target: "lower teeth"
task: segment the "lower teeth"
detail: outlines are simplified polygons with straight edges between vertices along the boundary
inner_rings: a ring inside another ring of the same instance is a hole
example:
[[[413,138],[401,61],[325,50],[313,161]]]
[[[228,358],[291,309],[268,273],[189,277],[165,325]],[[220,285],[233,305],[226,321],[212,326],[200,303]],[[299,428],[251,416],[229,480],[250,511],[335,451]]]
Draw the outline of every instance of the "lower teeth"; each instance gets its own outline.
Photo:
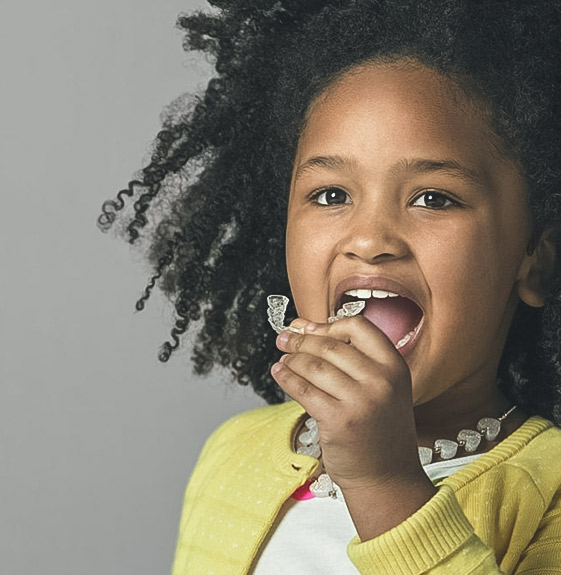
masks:
[[[395,349],[400,349],[410,342],[412,338],[416,335],[419,329],[419,325],[417,325],[414,329],[409,332],[400,340],[395,344]]]
[[[345,317],[351,317],[359,314],[364,309],[366,302],[362,299],[357,301],[349,302],[343,305],[336,315],[328,318],[328,323],[333,323]],[[399,350],[412,340],[414,336],[419,332],[420,322],[416,327],[409,332],[400,340],[395,344],[395,348]]]

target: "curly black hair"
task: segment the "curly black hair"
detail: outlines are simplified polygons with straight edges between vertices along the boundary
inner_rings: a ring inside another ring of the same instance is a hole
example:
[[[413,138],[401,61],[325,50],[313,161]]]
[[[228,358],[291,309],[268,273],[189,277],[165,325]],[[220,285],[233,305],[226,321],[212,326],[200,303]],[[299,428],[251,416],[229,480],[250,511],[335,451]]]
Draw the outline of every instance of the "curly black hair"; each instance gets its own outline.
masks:
[[[536,231],[558,225],[561,215],[561,0],[494,1],[482,0],[211,0],[214,10],[179,16],[178,27],[185,32],[184,49],[202,51],[214,61],[216,73],[201,96],[193,96],[188,106],[170,105],[153,146],[151,161],[116,199],[105,202],[97,225],[107,231],[118,216],[131,242],[141,239],[155,272],[136,307],[141,310],[157,282],[174,303],[177,316],[170,340],[161,347],[159,359],[166,362],[191,324],[199,328],[193,354],[195,372],[206,375],[215,365],[227,366],[241,385],[249,385],[270,404],[284,401],[284,394],[268,374],[275,357],[274,333],[266,323],[266,294],[290,292],[284,262],[284,238],[292,162],[310,103],[335,79],[350,68],[364,62],[412,58],[456,82],[466,94],[481,98],[489,105],[491,126],[510,156],[520,163],[527,181],[530,207]],[[530,414],[539,414],[561,425],[561,271],[557,265],[544,308],[536,309],[519,303],[499,367],[498,378],[504,393]]]

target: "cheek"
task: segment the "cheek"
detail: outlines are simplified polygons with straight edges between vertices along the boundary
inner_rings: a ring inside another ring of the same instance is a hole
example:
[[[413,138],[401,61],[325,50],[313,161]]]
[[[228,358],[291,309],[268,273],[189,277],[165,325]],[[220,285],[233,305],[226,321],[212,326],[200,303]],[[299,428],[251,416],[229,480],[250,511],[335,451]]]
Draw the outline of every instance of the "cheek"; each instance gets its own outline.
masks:
[[[293,215],[289,210],[286,232],[286,262],[289,281],[294,292],[294,285],[299,281],[304,263],[307,258],[307,246],[302,233],[297,224]]]
[[[294,217],[289,213],[286,235],[286,245],[287,271],[293,298],[299,315],[313,321],[325,321],[327,310],[327,291],[328,287],[327,276],[329,256],[329,246],[320,230],[315,229],[299,218]]]
[[[306,303],[310,298],[309,288],[307,286],[309,275],[306,273],[307,263],[309,259],[309,242],[306,241],[303,231],[289,210],[286,234],[286,261],[288,277],[293,299],[299,315],[305,317],[307,307]]]
[[[491,218],[487,225],[460,227],[436,245],[431,246],[430,255],[425,261],[424,271],[430,282],[435,311],[443,323],[452,326],[463,325],[467,330],[469,325],[478,326],[485,324],[491,327],[493,323],[500,325],[512,294],[522,256],[523,245],[518,236],[508,232],[499,222]]]

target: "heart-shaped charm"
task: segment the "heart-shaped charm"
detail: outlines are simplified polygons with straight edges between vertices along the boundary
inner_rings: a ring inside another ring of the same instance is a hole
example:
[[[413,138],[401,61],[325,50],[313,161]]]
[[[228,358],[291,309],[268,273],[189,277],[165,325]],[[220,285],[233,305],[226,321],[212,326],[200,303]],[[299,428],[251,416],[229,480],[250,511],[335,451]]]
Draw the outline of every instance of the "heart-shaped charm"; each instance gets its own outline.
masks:
[[[477,427],[478,431],[485,434],[486,441],[492,441],[496,439],[500,432],[501,427],[501,423],[497,419],[493,418],[483,418],[478,421]]]
[[[437,439],[435,442],[435,451],[439,454],[442,459],[451,459],[456,455],[458,447],[457,443],[451,440],[443,439]]]
[[[317,427],[307,431],[300,434],[299,439],[301,443],[305,445],[309,445],[314,443],[318,443],[319,439],[319,431]]]
[[[318,444],[311,444],[313,445],[302,446],[297,448],[297,453],[300,454],[308,455],[317,459],[321,454],[321,449]]]
[[[332,497],[336,496],[334,485],[332,481],[328,475],[324,473],[319,476],[317,480],[312,483],[309,488],[312,493],[317,497]]]
[[[458,433],[457,440],[463,447],[465,451],[470,453],[476,451],[481,441],[482,437],[480,433],[476,431],[468,429],[463,429]]]
[[[418,447],[419,458],[421,463],[423,466],[428,464],[431,463],[433,455],[433,451],[431,448],[425,447]]]
[[[305,426],[310,430],[315,429],[317,429],[317,421],[314,419],[316,418],[309,417],[305,422]]]

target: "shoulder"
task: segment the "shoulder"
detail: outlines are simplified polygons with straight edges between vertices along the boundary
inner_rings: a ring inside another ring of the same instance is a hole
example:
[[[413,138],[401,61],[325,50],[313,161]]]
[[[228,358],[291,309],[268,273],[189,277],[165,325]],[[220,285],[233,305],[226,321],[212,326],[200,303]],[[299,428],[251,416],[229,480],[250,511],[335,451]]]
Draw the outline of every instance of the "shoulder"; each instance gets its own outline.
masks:
[[[246,449],[250,439],[259,436],[260,440],[269,443],[275,437],[289,433],[297,420],[303,415],[304,411],[302,407],[293,401],[280,404],[267,406],[247,411],[232,417],[218,427],[207,440],[201,452],[199,459],[199,465],[210,458],[222,457],[221,452],[227,451],[229,457],[237,451]]]
[[[508,463],[536,471],[543,468],[552,471],[557,471],[561,476],[561,458],[557,456],[561,455],[561,430],[548,420],[538,416],[532,416],[519,429],[503,442],[512,453],[508,453]]]
[[[561,429],[555,427],[553,423],[539,416],[533,416],[496,447],[446,480],[456,491],[480,489],[496,492],[501,491],[510,498],[527,497],[533,492],[535,501],[541,500],[546,507],[561,489]]]
[[[295,402],[292,401],[281,404],[273,405],[269,405],[243,412],[232,417],[220,425],[209,437],[208,441],[216,444],[225,441],[229,441],[235,436],[246,433],[251,433],[258,429],[262,429],[275,428],[284,423],[300,416],[304,411],[302,407]]]
[[[549,421],[538,416],[533,416],[522,426],[521,431],[525,429],[530,436],[519,451],[505,461],[507,465],[524,471],[543,495],[548,499],[548,492],[560,490],[561,484],[561,430]]]

